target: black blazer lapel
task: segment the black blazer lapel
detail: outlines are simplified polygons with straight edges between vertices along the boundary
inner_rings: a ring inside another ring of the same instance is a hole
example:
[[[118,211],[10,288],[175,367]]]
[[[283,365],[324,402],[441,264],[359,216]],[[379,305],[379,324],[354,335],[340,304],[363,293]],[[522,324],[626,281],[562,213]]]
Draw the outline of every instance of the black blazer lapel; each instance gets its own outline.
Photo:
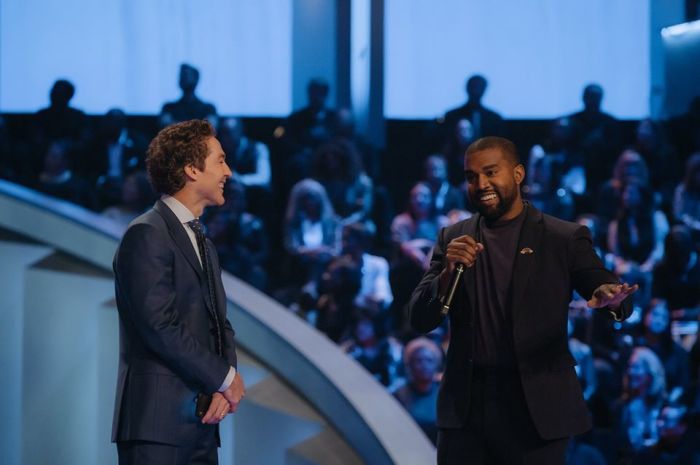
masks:
[[[206,287],[206,280],[204,276],[202,267],[197,257],[196,253],[188,236],[176,215],[159,199],[154,206],[154,210],[162,216],[166,223],[170,234],[178,248],[180,249],[197,274],[200,284]]]
[[[543,252],[542,246],[543,232],[543,221],[542,212],[528,204],[524,222],[521,231],[518,242],[511,281],[510,304],[510,313],[512,318],[515,319],[516,313],[516,309],[521,306],[523,294],[527,287],[530,276],[535,268],[538,259],[538,255]]]

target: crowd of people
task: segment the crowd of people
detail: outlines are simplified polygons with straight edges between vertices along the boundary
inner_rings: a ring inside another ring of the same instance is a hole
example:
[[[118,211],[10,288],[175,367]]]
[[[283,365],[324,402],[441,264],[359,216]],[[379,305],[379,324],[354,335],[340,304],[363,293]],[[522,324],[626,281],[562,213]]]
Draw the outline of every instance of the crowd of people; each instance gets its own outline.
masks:
[[[481,102],[489,84],[482,75],[467,79],[467,102],[433,123],[422,161],[422,176],[405,195],[405,208],[394,209],[379,151],[356,132],[351,109],[328,107],[329,84],[319,78],[308,82],[308,105],[283,120],[267,145],[248,137],[242,119],[218,115],[215,106],[196,97],[199,70],[183,63],[179,77],[182,98],[163,105],[157,126],[192,119],[208,119],[214,126],[234,176],[226,187],[226,205],[206,212],[203,219],[225,269],[272,296],[327,335],[391,391],[431,439],[436,440],[436,399],[450,328],[445,324],[424,337],[410,330],[405,313],[406,301],[428,267],[439,229],[473,215],[462,174],[465,148],[481,136],[508,135],[509,123]],[[527,161],[523,194],[530,203],[545,212],[589,227],[599,256],[623,281],[639,284],[632,317],[623,323],[615,322],[604,312],[592,311],[579,296],[573,296],[569,309],[570,348],[594,425],[594,430],[570,443],[568,463],[698,464],[700,425],[700,344],[695,343],[700,307],[700,96],[692,101],[687,114],[669,121],[640,120],[629,138],[616,118],[602,111],[603,89],[594,83],[583,89],[583,110],[552,120],[548,137],[520,155]],[[0,177],[83,206],[125,225],[155,202],[144,168],[149,137],[129,126],[125,112],[112,108],[95,124],[69,104],[76,88],[66,80],[57,80],[50,91],[50,105],[32,116],[32,127],[25,137],[14,136],[0,115]]]

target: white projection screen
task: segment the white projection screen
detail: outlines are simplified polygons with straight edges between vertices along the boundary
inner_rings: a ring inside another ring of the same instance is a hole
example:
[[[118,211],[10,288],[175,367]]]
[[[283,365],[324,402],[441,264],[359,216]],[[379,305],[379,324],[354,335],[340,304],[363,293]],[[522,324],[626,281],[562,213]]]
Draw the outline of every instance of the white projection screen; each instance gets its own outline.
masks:
[[[589,82],[599,82],[604,88],[603,110],[623,119],[634,119],[648,116],[649,110],[650,67],[650,0],[386,0],[385,45],[385,113],[388,118],[409,119],[431,118],[444,114],[445,110],[462,104],[466,100],[465,81],[470,74],[479,73],[488,78],[489,86],[483,102],[511,119],[553,118],[580,109],[582,88]]]
[[[201,73],[198,95],[204,100],[213,102],[221,114],[281,116],[291,112],[291,54],[292,0],[98,0],[0,0],[0,112],[31,112],[47,105],[49,90],[55,78],[67,78],[75,84],[77,91],[72,105],[89,113],[101,113],[116,106],[135,114],[157,114],[164,102],[179,98],[177,76],[179,64],[186,61],[199,68]]]

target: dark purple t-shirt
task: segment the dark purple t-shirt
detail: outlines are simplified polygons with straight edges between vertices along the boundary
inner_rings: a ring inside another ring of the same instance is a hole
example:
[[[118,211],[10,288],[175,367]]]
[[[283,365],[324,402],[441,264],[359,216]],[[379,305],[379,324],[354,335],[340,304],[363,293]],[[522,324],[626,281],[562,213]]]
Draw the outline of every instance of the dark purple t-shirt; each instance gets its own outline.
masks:
[[[476,332],[474,358],[475,364],[485,366],[504,366],[516,364],[512,339],[512,328],[511,316],[508,310],[508,298],[510,290],[518,240],[526,214],[527,206],[519,216],[511,220],[489,223],[482,217],[479,222],[478,231],[478,240],[484,245],[484,249],[476,261],[476,294],[475,327]]]

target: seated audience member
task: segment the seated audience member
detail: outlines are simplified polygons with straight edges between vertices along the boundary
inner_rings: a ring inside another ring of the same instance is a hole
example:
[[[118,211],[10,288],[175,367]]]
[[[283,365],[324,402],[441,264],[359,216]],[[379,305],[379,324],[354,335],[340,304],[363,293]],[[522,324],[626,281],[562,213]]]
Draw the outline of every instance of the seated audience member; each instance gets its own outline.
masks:
[[[468,100],[464,105],[448,111],[445,115],[445,125],[448,131],[451,131],[459,120],[464,119],[469,120],[472,126],[474,140],[486,136],[504,136],[506,131],[503,118],[496,112],[487,108],[482,104],[482,100],[488,85],[486,78],[480,75],[473,75],[466,81],[466,89]]]
[[[389,306],[394,301],[389,281],[389,264],[385,258],[369,254],[368,252],[371,240],[371,230],[363,223],[352,223],[344,227],[342,231],[342,253],[348,256],[359,265],[361,272],[361,287],[355,300],[356,307],[367,311],[370,316],[375,317]]]
[[[620,134],[618,121],[614,117],[600,110],[604,92],[599,84],[589,84],[583,89],[582,99],[584,108],[580,111],[569,116],[571,124],[573,148],[583,156],[587,182],[587,189],[592,192],[596,191],[612,168],[615,155],[619,149]]]
[[[597,215],[606,222],[614,219],[617,208],[624,189],[628,184],[635,184],[649,189],[649,174],[647,165],[643,158],[635,151],[629,149],[622,152],[617,161],[612,172],[612,177],[601,186],[598,192],[598,197],[596,211]]]
[[[132,220],[144,212],[147,208],[151,206],[155,200],[155,194],[149,182],[147,175],[145,171],[136,171],[126,176],[121,186],[121,203],[107,208],[102,211],[102,215],[124,225],[128,225]]]
[[[643,307],[651,296],[651,273],[654,267],[664,255],[663,241],[669,229],[668,221],[660,210],[653,208],[652,195],[648,190],[636,184],[627,184],[623,190],[617,212],[614,220],[610,222],[608,229],[608,249],[614,256],[614,271],[624,280],[629,280],[640,284],[640,291],[635,301]]]
[[[530,152],[528,167],[528,175],[523,188],[523,192],[528,200],[537,208],[544,212],[566,220],[572,220],[575,212],[574,198],[571,192],[563,186],[564,158],[557,154],[547,154],[541,146],[535,144]]]
[[[394,391],[394,395],[434,444],[437,440],[437,398],[439,387],[439,373],[442,361],[442,351],[434,342],[424,337],[420,337],[409,342],[404,349],[404,362],[406,366],[407,379],[405,384]]]
[[[362,221],[368,221],[372,207],[373,182],[362,170],[361,162],[353,147],[346,142],[334,141],[319,146],[314,154],[313,165],[313,178],[324,186],[335,212],[342,224],[347,224]]]
[[[321,277],[318,286],[319,297],[316,303],[315,308],[317,314],[316,321],[316,327],[335,342],[340,342],[343,337],[347,337],[352,328],[352,322],[360,313],[354,303],[361,286],[361,271],[357,263],[347,256],[340,256],[331,260]]]
[[[626,371],[623,378],[623,391],[619,423],[619,431],[623,442],[622,449],[634,452],[656,444],[659,438],[657,427],[657,419],[666,396],[665,376],[663,366],[661,362],[651,349],[644,347],[636,347],[629,358]]]
[[[697,251],[694,246],[689,228],[684,225],[677,225],[672,227],[664,242],[664,255],[661,261],[654,267],[653,276],[652,296],[661,298],[666,300],[674,318],[689,319],[697,319],[700,308],[700,262]]]
[[[464,195],[459,189],[451,185],[448,180],[447,163],[444,157],[438,154],[432,154],[424,161],[424,182],[430,189],[432,194],[434,211],[441,215],[447,215],[454,210],[464,210]]]
[[[393,312],[396,328],[403,330],[404,316],[403,307],[428,266],[435,241],[441,228],[448,224],[448,218],[438,214],[434,211],[431,190],[425,183],[417,183],[410,191],[407,210],[393,218],[391,227],[394,252],[390,276],[394,297]]]
[[[448,175],[450,183],[454,185],[461,185],[464,181],[464,156],[469,145],[475,140],[473,127],[471,122],[466,118],[461,118],[456,121],[453,128],[449,128],[447,141],[443,147],[442,152],[446,157],[448,165]]]
[[[263,143],[250,139],[245,135],[243,122],[238,118],[232,117],[220,118],[217,134],[226,155],[227,164],[231,167],[235,180],[247,188],[254,187],[269,189],[271,177],[270,159],[268,147]]]
[[[182,91],[182,95],[179,100],[172,102],[165,103],[161,110],[160,119],[160,123],[162,127],[175,123],[195,119],[207,119],[216,127],[217,112],[215,107],[210,103],[205,102],[199,99],[195,94],[195,90],[199,81],[200,74],[198,69],[188,64],[184,63],[180,65],[179,78],[179,86]]]
[[[680,179],[681,167],[675,150],[666,141],[660,125],[647,117],[638,123],[635,134],[634,150],[641,155],[649,168],[650,178],[650,187],[659,194],[663,206],[666,210],[672,201],[673,190]]]
[[[700,463],[700,438],[697,431],[689,424],[687,407],[677,404],[668,404],[663,407],[657,420],[657,428],[659,439],[656,444],[645,447],[632,457],[630,465],[696,465]]]
[[[70,141],[65,140],[61,140],[50,143],[44,157],[43,169],[39,174],[38,181],[36,188],[40,191],[52,196],[89,208],[92,207],[92,201],[88,184],[86,180],[76,175],[71,168],[73,155],[72,151],[74,146]]]
[[[689,385],[689,353],[673,340],[671,329],[671,322],[670,313],[665,301],[661,299],[654,299],[643,309],[642,320],[634,345],[647,347],[653,350],[663,364],[667,390],[671,398],[679,398]]]
[[[230,182],[226,186],[226,202],[224,206],[212,211],[212,215],[205,220],[208,230],[208,236],[214,244],[217,250],[221,267],[244,281],[261,290],[265,290],[267,285],[267,273],[265,269],[265,262],[268,257],[268,245],[266,232],[262,221],[254,215],[246,212],[246,190],[240,183]]]
[[[673,213],[676,218],[690,228],[693,233],[695,243],[700,245],[700,152],[692,155],[687,161],[683,181],[676,188],[673,201]]]
[[[576,373],[583,391],[584,400],[588,402],[596,391],[597,387],[597,381],[592,350],[590,346],[578,335],[581,331],[574,332],[577,325],[585,324],[585,317],[572,312],[570,312],[568,322],[569,344],[569,349],[577,363],[576,368]],[[585,299],[580,299],[579,302],[585,303]]]
[[[447,225],[447,218],[435,212],[433,205],[431,189],[424,183],[418,183],[410,190],[408,207],[406,211],[396,216],[392,223],[392,238],[398,252],[399,261],[407,261],[425,272],[429,264],[429,256],[440,229]]]
[[[143,136],[137,132],[128,128],[125,113],[119,109],[111,109],[102,118],[99,128],[89,144],[84,159],[81,164],[81,170],[93,183],[98,177],[103,176],[120,185],[122,181],[128,174],[144,167],[144,156],[147,146],[147,142]]]
[[[383,332],[377,325],[370,316],[360,312],[359,316],[353,322],[350,337],[341,344],[341,348],[351,357],[359,363],[385,386],[390,387],[397,381],[402,359],[402,346],[395,338],[383,336]]]
[[[292,259],[291,269],[294,270],[290,277],[297,284],[301,285],[310,284],[313,289],[320,278],[321,274],[332,258],[338,254],[340,246],[340,238],[339,225],[332,206],[323,186],[313,179],[306,179],[299,182],[292,188],[286,210],[284,232],[284,241],[285,249]]]
[[[330,130],[331,140],[344,142],[353,146],[355,150],[359,153],[361,162],[365,173],[376,182],[381,178],[381,165],[379,155],[376,149],[360,135],[356,131],[355,117],[350,109],[345,107],[340,107],[330,119]]]

